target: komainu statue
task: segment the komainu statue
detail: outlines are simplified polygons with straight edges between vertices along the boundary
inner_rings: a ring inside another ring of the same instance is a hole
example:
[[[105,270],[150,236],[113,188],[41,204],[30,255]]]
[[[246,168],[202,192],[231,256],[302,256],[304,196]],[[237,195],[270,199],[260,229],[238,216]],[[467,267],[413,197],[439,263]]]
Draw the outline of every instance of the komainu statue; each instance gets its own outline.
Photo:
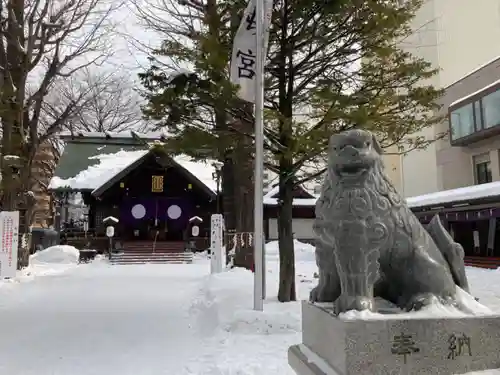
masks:
[[[452,240],[437,215],[425,229],[393,186],[384,172],[381,147],[372,133],[361,130],[351,130],[330,137],[328,171],[323,185],[321,195],[317,202],[314,229],[316,236],[316,258],[319,271],[319,284],[311,291],[310,300],[314,302],[334,302],[336,313],[352,310],[375,310],[374,297],[380,297],[406,310],[416,310],[435,301],[455,304],[456,285],[468,292],[468,281],[465,273],[463,248]]]

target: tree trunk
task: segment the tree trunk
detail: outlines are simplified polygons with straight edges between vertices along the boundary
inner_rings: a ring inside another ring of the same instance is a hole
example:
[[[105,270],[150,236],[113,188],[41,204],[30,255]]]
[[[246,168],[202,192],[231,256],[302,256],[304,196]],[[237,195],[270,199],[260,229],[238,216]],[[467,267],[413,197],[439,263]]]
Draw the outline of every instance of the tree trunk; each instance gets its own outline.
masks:
[[[26,155],[26,149],[21,142],[21,135],[15,131],[11,131],[10,134],[11,145],[3,144],[2,149],[6,149],[5,153],[1,156],[9,155],[16,156],[19,158],[6,160],[3,157],[2,170],[3,177],[2,186],[3,192],[2,209],[6,211],[19,211],[19,224],[18,269],[28,266],[29,259],[30,237],[31,233],[30,229],[33,216],[33,211],[35,203],[35,196],[30,192],[31,182],[31,163],[29,162],[30,156]],[[17,126],[17,123],[10,124],[5,120],[7,129],[12,129],[13,125]]]
[[[293,180],[289,177],[286,167],[292,165],[289,161],[283,157],[280,164],[279,189],[278,222],[278,236],[279,246],[280,272],[278,298],[280,302],[296,301],[295,274],[294,243],[292,222],[293,218],[292,214],[293,200]]]
[[[226,260],[227,265],[230,261],[230,251],[233,247],[233,238],[236,231],[236,219],[235,215],[236,209],[235,205],[234,178],[233,149],[227,151],[224,157],[224,162],[222,170],[222,211],[224,216],[225,232]]]
[[[289,151],[284,151],[279,158],[279,194],[278,217],[278,233],[280,264],[280,279],[278,297],[279,302],[296,301],[294,246],[292,224],[293,217],[292,213],[294,180],[291,176],[293,175],[293,159]],[[293,98],[294,78],[293,59],[294,49],[288,37],[288,28],[291,9],[287,0],[284,0],[282,6],[282,15],[280,35],[280,52],[278,60],[279,71],[278,80],[279,106],[280,117],[279,122],[279,140],[286,150],[291,150],[294,141],[293,136]]]
[[[236,225],[235,227],[238,240],[234,261],[234,265],[248,269],[254,269],[253,233],[254,231],[254,170],[253,143],[250,137],[243,135],[251,133],[254,124],[241,121],[237,121],[233,126],[239,131],[235,135],[235,147],[233,151],[233,184],[234,202]]]
[[[30,236],[31,214],[34,204],[33,196],[28,192],[30,188],[32,162],[37,145],[37,136],[36,129],[29,126],[29,115],[24,108],[26,84],[28,72],[25,62],[25,52],[18,48],[25,45],[24,26],[24,13],[25,1],[8,1],[6,5],[7,13],[6,25],[7,29],[5,36],[6,46],[2,45],[0,62],[2,66],[2,81],[3,91],[1,107],[2,111],[1,117],[3,138],[2,143],[2,188],[3,192],[2,201],[2,209],[9,211],[19,210],[19,228],[18,269],[28,265]],[[5,160],[5,155],[11,155],[18,158]]]

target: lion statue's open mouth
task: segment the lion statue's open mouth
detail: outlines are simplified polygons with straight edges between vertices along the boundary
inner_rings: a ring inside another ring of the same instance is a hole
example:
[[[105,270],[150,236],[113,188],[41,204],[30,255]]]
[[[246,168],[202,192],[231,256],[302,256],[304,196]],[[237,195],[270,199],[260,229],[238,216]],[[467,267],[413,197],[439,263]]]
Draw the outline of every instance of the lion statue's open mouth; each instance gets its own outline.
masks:
[[[369,167],[361,165],[344,165],[338,170],[338,174],[342,177],[358,177],[368,172],[369,168]]]
[[[368,175],[370,171],[380,159],[381,148],[370,133],[359,131],[353,131],[340,134],[333,138],[331,142],[330,153],[330,161],[331,171],[342,180],[346,180],[345,183],[352,183],[356,184],[362,180]]]

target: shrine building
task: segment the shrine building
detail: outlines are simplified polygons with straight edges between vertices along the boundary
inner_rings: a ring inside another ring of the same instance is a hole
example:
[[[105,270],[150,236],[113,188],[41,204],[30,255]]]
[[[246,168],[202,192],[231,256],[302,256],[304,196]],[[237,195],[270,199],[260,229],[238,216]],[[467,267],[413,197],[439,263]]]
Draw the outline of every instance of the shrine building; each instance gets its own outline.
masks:
[[[187,241],[196,242],[196,250],[205,250],[209,245],[208,239],[211,215],[217,212],[217,202],[221,195],[215,165],[211,160],[195,161],[186,155],[168,156],[161,147],[162,133],[141,134],[134,132],[108,133],[93,133],[63,134],[60,138],[65,147],[49,186],[59,203],[55,218],[55,226],[63,235],[68,243],[80,248],[86,247],[105,251],[109,246],[109,240],[106,236],[106,229],[110,224],[115,227],[114,247],[127,251],[137,250],[173,252],[184,251]],[[299,186],[294,193],[294,231],[297,238],[311,241],[315,196]],[[278,194],[277,189],[272,189],[264,196],[265,234],[267,239],[277,239],[277,210]],[[199,228],[199,234],[193,239],[190,229],[194,219]]]

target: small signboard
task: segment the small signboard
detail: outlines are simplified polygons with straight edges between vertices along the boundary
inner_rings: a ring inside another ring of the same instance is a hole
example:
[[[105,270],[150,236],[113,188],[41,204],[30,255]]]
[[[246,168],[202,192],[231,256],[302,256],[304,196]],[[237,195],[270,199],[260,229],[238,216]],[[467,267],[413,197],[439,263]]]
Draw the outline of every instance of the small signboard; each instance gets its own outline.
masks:
[[[211,273],[218,273],[222,272],[223,266],[223,256],[222,252],[223,242],[223,218],[221,214],[212,214],[211,217],[211,232],[210,239],[211,247],[210,245],[211,263]]]
[[[152,192],[163,192],[164,188],[164,176],[152,176]]]
[[[11,278],[16,276],[18,257],[19,211],[2,211],[0,214],[0,237],[1,241],[0,248],[0,278]]]

